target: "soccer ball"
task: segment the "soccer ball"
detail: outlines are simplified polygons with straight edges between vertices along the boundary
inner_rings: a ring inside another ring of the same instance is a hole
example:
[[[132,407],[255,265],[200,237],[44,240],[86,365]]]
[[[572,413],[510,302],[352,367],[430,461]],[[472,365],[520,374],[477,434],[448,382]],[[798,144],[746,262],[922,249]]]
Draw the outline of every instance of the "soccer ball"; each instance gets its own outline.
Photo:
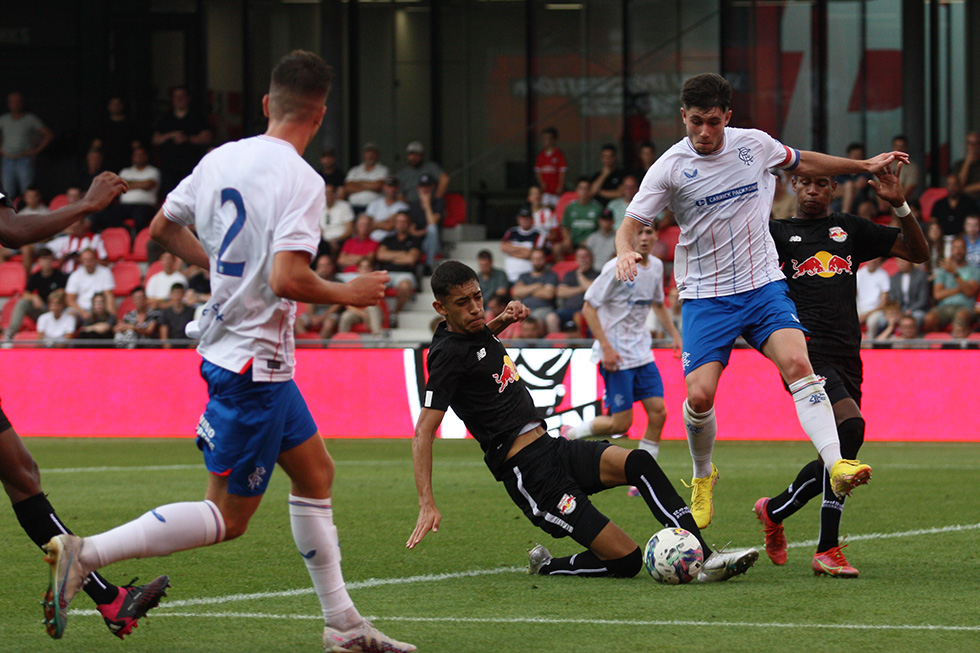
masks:
[[[680,528],[665,528],[652,536],[646,544],[644,552],[644,565],[651,576],[658,582],[670,585],[684,584],[690,582],[698,573],[703,563],[703,552],[700,544],[696,537],[688,531]]]

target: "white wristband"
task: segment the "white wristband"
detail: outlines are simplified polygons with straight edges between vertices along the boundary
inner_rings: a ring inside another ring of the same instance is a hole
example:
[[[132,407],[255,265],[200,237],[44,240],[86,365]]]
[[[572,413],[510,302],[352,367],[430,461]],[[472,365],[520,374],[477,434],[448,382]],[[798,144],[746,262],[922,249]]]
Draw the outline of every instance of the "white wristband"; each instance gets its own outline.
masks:
[[[894,208],[895,214],[900,218],[906,217],[911,213],[911,209],[906,201],[900,206]]]

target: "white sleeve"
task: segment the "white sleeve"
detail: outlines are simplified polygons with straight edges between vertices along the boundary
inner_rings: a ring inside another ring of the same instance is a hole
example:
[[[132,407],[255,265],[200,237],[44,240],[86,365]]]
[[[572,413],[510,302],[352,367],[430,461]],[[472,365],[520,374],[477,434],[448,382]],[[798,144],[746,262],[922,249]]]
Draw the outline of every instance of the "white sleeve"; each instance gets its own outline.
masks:
[[[273,254],[280,251],[304,251],[315,257],[320,239],[319,218],[325,211],[324,183],[320,177],[311,171],[319,183],[319,189],[310,176],[299,179],[297,188],[287,190],[289,195],[282,217],[275,226],[272,247]]]
[[[182,180],[175,189],[168,194],[163,205],[163,210],[166,217],[172,221],[185,226],[189,226],[195,224],[195,201],[198,185],[198,166],[192,174]]]
[[[655,218],[670,204],[670,180],[671,164],[664,160],[668,157],[661,157],[651,168],[644,177],[637,193],[627,207],[626,216],[636,220],[645,225],[653,225]]]
[[[585,301],[594,307],[598,307],[608,300],[615,288],[616,281],[615,277],[616,271],[616,259],[613,259],[604,265],[600,274],[589,287],[584,296]]]
[[[114,277],[110,269],[106,267],[101,267],[102,272],[101,275],[101,289],[97,292],[112,291],[115,289],[115,282]]]
[[[92,246],[96,253],[99,260],[104,260],[108,258],[108,254],[105,247],[104,242],[101,237],[101,236],[97,235],[93,240]]]
[[[77,295],[79,292],[79,276],[73,272],[74,273],[70,274],[67,281],[65,290],[67,294],[72,294]]]
[[[799,165],[800,159],[800,151],[786,146],[765,132],[758,130],[754,130],[759,137],[766,159],[766,169],[776,167],[786,170],[794,170]]]

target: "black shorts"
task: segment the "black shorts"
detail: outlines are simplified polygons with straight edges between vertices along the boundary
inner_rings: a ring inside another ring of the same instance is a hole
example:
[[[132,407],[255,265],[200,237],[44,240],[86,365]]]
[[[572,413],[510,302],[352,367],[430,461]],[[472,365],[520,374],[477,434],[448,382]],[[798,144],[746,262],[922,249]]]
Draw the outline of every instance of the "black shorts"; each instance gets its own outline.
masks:
[[[815,374],[826,378],[825,389],[832,405],[843,399],[852,398],[860,408],[862,398],[863,364],[859,354],[848,356],[835,356],[811,352],[809,356]]]
[[[570,440],[545,435],[537,439],[503,464],[503,482],[513,501],[519,506],[530,521],[555,538],[570,536],[581,545],[588,547],[610,520],[595,508],[587,496],[608,488],[600,482],[600,460],[603,453],[610,446],[607,442]]]

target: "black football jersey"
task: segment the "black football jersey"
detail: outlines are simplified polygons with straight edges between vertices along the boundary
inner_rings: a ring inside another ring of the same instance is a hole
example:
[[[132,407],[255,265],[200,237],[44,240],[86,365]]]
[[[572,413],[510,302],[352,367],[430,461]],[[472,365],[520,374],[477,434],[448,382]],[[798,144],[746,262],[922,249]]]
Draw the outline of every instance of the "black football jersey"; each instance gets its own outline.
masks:
[[[7,196],[3,189],[0,185],[0,206],[10,208],[14,208],[12,203],[12,199]]]
[[[839,355],[856,354],[860,348],[861,334],[856,305],[856,273],[861,263],[880,256],[887,256],[900,232],[897,228],[879,225],[859,217],[842,213],[834,213],[825,218],[815,219],[794,218],[782,221],[770,220],[770,231],[801,323],[810,333],[808,348],[812,351]]]
[[[513,441],[525,425],[539,418],[530,394],[502,344],[488,327],[475,334],[462,334],[449,331],[444,321],[436,329],[427,357],[428,377],[422,400],[422,407],[444,411],[450,406],[483,448],[486,463],[496,478],[500,481],[500,469]]]

